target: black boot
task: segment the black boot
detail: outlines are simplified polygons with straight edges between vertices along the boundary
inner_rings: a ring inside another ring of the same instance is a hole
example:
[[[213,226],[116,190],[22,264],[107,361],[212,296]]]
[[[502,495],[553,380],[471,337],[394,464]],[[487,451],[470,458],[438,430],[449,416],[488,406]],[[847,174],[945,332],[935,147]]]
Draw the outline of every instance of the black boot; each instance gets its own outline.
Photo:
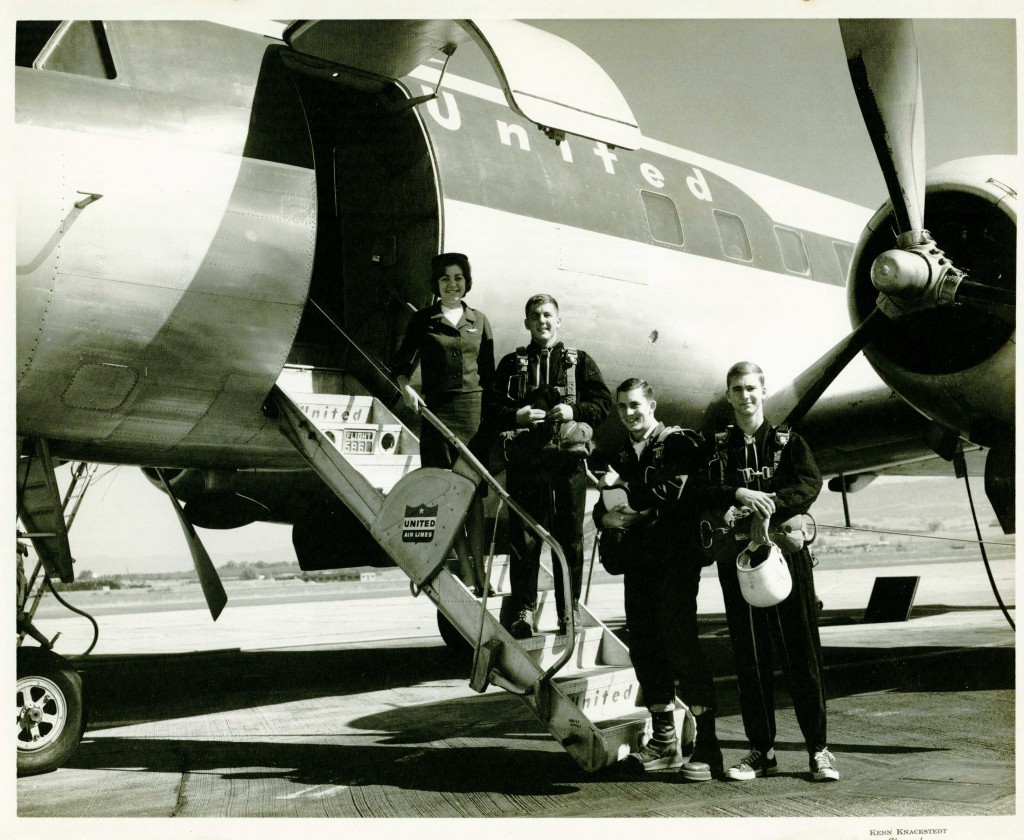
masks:
[[[574,602],[572,607],[573,613],[573,620],[575,632],[579,633],[583,627],[583,620],[578,602]],[[567,616],[563,612],[559,618],[557,631],[559,635],[565,635],[567,631]]]
[[[508,629],[513,638],[521,640],[531,638],[533,634],[533,625],[536,607],[535,605],[525,605],[515,613],[509,625]]]
[[[663,712],[652,712],[652,722],[653,734],[650,740],[642,747],[628,756],[624,761],[625,769],[644,772],[656,770],[678,768],[682,763],[682,757],[679,750],[679,744],[674,722],[674,714],[671,710]]]
[[[722,752],[716,735],[714,710],[706,709],[703,713],[695,717],[696,725],[696,739],[694,749],[687,762],[681,766],[680,771],[682,778],[688,781],[707,781],[713,779],[720,779],[724,777],[724,764]]]

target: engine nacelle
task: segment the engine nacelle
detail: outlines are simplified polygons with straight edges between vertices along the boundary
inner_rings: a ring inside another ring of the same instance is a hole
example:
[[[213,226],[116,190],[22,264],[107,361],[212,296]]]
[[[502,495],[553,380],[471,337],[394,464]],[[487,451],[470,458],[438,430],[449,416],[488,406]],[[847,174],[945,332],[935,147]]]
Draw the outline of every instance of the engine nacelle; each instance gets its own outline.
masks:
[[[161,470],[174,497],[183,502],[187,502],[195,498],[203,492],[205,486],[204,471],[197,469],[163,468]],[[158,489],[165,493],[165,487],[157,473],[157,468],[144,467],[140,469],[144,476]]]
[[[367,566],[390,566],[395,564],[373,539],[364,525],[352,514],[311,470],[228,470],[164,469],[163,473],[174,497],[184,503],[184,515],[194,526],[211,529],[232,529],[258,521],[292,525],[292,541],[300,567],[306,571]],[[154,468],[142,468],[149,481],[163,491],[163,485]]]
[[[881,378],[920,412],[972,442],[986,447],[1007,447],[1014,440],[1015,378],[1015,318],[961,304],[931,309],[886,322],[864,353]],[[1016,208],[1017,158],[1009,156],[988,156],[953,161],[930,170],[927,178],[925,227],[953,264],[977,283],[1014,290],[1016,274]],[[875,308],[878,293],[870,279],[871,265],[879,254],[895,246],[896,229],[889,202],[876,213],[862,235],[854,254],[847,298],[855,327]]]
[[[268,508],[258,500],[239,490],[239,472],[231,470],[205,470],[191,469],[164,469],[163,473],[174,497],[184,503],[184,515],[194,526],[212,529],[230,529],[244,526],[261,519],[268,519]],[[158,489],[165,490],[154,468],[143,468],[143,473]]]

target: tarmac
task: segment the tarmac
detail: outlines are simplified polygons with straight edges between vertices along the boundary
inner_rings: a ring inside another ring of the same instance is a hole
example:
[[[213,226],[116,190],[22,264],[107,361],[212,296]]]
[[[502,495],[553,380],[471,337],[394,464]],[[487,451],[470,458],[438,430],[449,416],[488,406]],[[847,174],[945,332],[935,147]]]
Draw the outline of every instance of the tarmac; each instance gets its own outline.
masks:
[[[74,660],[85,678],[90,727],[69,765],[52,773],[17,780],[16,817],[485,817],[639,817],[704,818],[721,828],[756,827],[764,836],[820,836],[820,818],[834,837],[1017,836],[1015,635],[995,602],[981,560],[895,565],[881,561],[851,565],[823,561],[816,570],[828,698],[830,745],[842,774],[839,783],[815,784],[808,777],[806,754],[783,680],[777,701],[779,775],[750,782],[683,783],[670,771],[629,778],[613,770],[584,775],[516,698],[492,687],[481,696],[468,688],[468,663],[439,641],[432,604],[407,592],[381,591],[362,598],[270,603],[235,598],[215,625],[203,608],[100,615],[100,641],[90,656]],[[702,636],[712,655],[719,698],[718,729],[728,765],[746,753],[720,591],[710,569],[699,600]],[[861,622],[876,576],[919,576],[910,620],[871,624]],[[93,632],[81,617],[40,619],[44,633],[62,633],[56,649],[66,655],[87,648]],[[604,580],[591,588],[590,606],[613,628],[623,626],[621,585]],[[1014,617],[1015,561],[993,560],[995,583]],[[170,831],[171,820],[146,822],[146,831]],[[92,833],[95,824],[75,822],[76,833]]]

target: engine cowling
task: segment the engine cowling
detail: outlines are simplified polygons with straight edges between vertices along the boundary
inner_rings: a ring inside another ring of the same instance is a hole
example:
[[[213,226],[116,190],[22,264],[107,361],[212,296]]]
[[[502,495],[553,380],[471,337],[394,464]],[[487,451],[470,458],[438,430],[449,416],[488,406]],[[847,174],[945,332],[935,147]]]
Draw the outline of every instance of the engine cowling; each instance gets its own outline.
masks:
[[[390,566],[395,564],[373,539],[367,529],[337,498],[311,470],[230,470],[164,469],[163,473],[174,497],[184,504],[183,513],[193,526],[210,529],[228,529],[241,527],[257,521],[292,525],[292,541],[300,567],[305,571],[346,568],[361,566]],[[147,479],[163,492],[164,487],[154,468],[142,468]]]
[[[1014,441],[1015,367],[1015,320],[1013,314],[949,304],[885,322],[864,353],[882,379],[923,414],[974,443],[989,447],[1009,447]],[[925,226],[946,256],[974,282],[1013,291],[1016,278],[1017,158],[1009,156],[988,156],[953,161],[930,170],[927,180]],[[869,276],[875,257],[894,246],[896,227],[890,202],[872,217],[855,250],[848,287],[848,302],[853,323],[858,327],[875,307],[878,293]]]
[[[174,497],[183,502],[188,502],[202,493],[205,487],[204,471],[199,469],[164,468],[160,469]],[[155,467],[144,467],[140,469],[144,476],[159,490],[166,491]]]
[[[245,493],[239,492],[238,472],[230,470],[204,470],[191,468],[162,470],[174,497],[184,504],[184,515],[194,526],[211,529],[229,529],[241,527],[266,517],[269,511],[266,505]],[[165,490],[154,468],[143,468],[143,473],[158,489]]]

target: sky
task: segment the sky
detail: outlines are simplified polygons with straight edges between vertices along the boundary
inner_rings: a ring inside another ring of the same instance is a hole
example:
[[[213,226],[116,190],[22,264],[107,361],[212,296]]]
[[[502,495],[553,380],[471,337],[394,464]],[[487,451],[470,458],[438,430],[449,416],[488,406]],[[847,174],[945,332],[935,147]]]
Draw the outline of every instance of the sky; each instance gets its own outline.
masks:
[[[643,3],[641,13],[654,19],[635,19],[640,4],[552,3],[407,3],[382,1],[374,4],[346,3],[344,9],[355,16],[433,14],[440,16],[520,17],[571,41],[595,59],[619,86],[646,136],[873,207],[885,201],[885,190],[847,75],[836,16],[851,4],[778,0],[770,4]],[[964,155],[1017,153],[1017,59],[1013,4],[1006,2],[858,3],[858,15],[944,15],[943,19],[919,20],[916,26],[925,101],[926,160],[929,166]],[[78,566],[98,573],[159,571],[192,566],[170,502],[133,468],[104,469],[83,505],[70,535]],[[187,3],[77,4],[113,16],[191,16],[242,11],[277,20],[336,15],[339,5],[211,1],[198,8]],[[278,553],[291,557],[290,528],[259,524],[229,532],[200,531],[215,564]],[[11,2],[0,13],[6,23],[19,15],[45,19],[68,16],[69,4],[37,0],[32,4]],[[454,56],[448,71],[495,81],[470,44]],[[732,19],[711,19],[727,6]],[[565,19],[542,19],[556,9]]]
[[[543,27],[568,39],[598,60],[625,95],[645,135],[874,208],[886,199],[885,187],[849,80],[837,20],[660,20],[610,24],[606,21],[556,22]],[[923,20],[916,23],[924,101],[927,166],[970,155],[1017,152],[1015,31],[1011,20]]]

